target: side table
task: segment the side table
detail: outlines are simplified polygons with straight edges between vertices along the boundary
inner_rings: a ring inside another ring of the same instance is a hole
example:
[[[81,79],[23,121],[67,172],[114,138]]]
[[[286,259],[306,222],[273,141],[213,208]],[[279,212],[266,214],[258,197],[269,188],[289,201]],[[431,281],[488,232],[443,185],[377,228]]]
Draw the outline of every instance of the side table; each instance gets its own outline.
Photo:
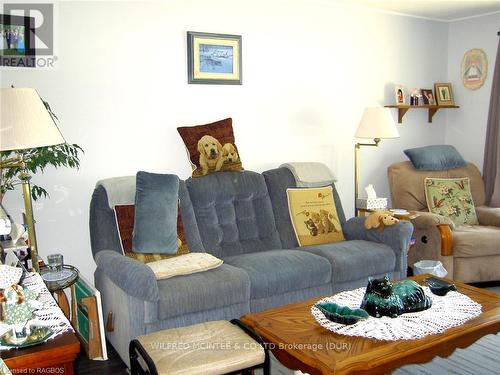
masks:
[[[61,309],[65,315],[69,320],[70,316],[70,306],[66,295],[63,289],[70,287],[75,283],[79,276],[79,272],[77,268],[69,265],[63,265],[62,273],[62,277],[51,277],[51,275],[57,275],[59,272],[51,272],[50,267],[40,267],[40,274],[46,285],[48,290],[53,294],[57,295],[57,301]]]
[[[22,349],[13,349],[0,351],[0,356],[13,374],[65,374],[70,375],[74,374],[73,363],[77,355],[80,351],[80,344],[76,336],[73,332],[66,332],[61,335],[42,344]]]
[[[414,211],[408,211],[408,214],[400,214],[392,212],[391,211],[392,216],[396,217],[397,219],[410,221],[414,219],[419,216],[418,212]],[[366,216],[373,212],[378,211],[374,209],[357,208],[358,214],[360,216]],[[390,211],[390,207],[385,209],[379,209],[381,210],[385,210]]]

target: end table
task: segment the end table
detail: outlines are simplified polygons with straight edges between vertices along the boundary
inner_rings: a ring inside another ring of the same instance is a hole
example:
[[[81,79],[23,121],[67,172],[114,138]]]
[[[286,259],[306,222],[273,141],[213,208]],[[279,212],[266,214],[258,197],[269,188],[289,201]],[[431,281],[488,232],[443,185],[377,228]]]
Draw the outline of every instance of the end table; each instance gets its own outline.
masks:
[[[79,272],[77,268],[70,265],[63,265],[62,271],[58,272],[52,272],[49,267],[40,267],[40,274],[50,292],[57,295],[57,301],[61,309],[67,318],[70,319],[70,306],[66,295],[64,289],[73,285],[78,278]]]

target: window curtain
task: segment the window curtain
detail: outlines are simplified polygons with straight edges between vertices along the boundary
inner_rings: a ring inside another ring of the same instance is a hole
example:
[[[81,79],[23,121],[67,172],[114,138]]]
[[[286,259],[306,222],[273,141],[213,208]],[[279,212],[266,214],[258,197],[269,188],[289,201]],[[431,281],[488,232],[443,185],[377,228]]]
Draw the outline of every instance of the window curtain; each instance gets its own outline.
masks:
[[[483,178],[485,183],[486,197],[486,202],[493,207],[500,207],[500,137],[499,133],[500,127],[500,41],[498,46],[492,85],[487,127],[484,158],[483,169]]]

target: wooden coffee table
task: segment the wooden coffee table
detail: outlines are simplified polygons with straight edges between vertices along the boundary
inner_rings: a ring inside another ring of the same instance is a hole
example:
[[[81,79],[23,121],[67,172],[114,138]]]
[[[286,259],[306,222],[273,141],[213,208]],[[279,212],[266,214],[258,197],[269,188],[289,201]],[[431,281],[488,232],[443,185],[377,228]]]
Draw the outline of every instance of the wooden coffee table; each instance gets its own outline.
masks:
[[[383,374],[406,364],[426,362],[437,356],[447,357],[456,349],[466,347],[485,335],[500,332],[500,295],[458,282],[447,280],[455,283],[459,291],[482,305],[482,314],[460,326],[452,328],[441,334],[428,336],[418,340],[381,341],[374,339],[347,336],[335,334],[325,329],[318,324],[310,312],[311,307],[319,298],[242,316],[241,321],[250,326],[261,336],[278,360],[286,367],[311,374]],[[410,278],[422,284],[423,279],[431,275],[421,275]]]
[[[42,344],[24,349],[15,349],[0,351],[0,356],[13,374],[61,374],[70,375],[74,374],[73,363],[80,350],[80,344],[76,336],[73,332],[66,332],[61,335]]]

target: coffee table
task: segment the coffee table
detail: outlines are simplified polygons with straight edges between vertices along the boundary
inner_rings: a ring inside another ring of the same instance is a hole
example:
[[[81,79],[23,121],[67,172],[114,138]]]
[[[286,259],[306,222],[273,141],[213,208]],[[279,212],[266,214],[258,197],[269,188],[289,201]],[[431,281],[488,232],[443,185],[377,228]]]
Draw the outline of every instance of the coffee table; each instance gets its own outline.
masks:
[[[500,295],[455,281],[444,279],[455,284],[459,291],[482,305],[482,314],[460,326],[452,328],[441,334],[427,336],[421,339],[413,340],[386,341],[357,337],[353,337],[335,334],[325,329],[318,324],[310,312],[311,306],[321,298],[316,298],[303,302],[283,306],[243,316],[240,320],[251,327],[259,334],[278,360],[286,367],[313,375],[318,374],[383,374],[407,364],[426,362],[437,356],[444,357],[449,356],[455,349],[467,347],[483,336],[500,332]],[[424,278],[432,276],[427,274],[410,278],[422,284]]]

